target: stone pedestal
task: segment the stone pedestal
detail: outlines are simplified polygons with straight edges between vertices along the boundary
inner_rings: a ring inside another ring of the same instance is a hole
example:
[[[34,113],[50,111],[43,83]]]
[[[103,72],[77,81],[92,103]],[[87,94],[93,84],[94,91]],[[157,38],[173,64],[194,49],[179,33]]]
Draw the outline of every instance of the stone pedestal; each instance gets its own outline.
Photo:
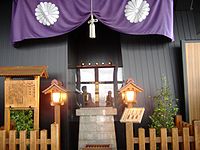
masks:
[[[93,107],[91,108],[81,108],[76,110],[76,115],[79,116],[80,116],[79,129],[79,143],[78,149],[80,150],[85,147],[86,144],[110,144],[113,150],[117,150],[116,141],[115,129],[114,122],[114,115],[118,114],[116,108],[108,107]]]

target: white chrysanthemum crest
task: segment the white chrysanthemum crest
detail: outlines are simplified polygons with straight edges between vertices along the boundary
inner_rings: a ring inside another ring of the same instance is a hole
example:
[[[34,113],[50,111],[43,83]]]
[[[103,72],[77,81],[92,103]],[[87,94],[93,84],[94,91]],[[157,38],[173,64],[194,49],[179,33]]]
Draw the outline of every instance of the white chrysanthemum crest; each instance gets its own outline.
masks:
[[[132,1],[128,1],[127,5],[125,6],[125,10],[124,10],[126,18],[132,23],[136,23],[141,22],[146,19],[146,18],[149,14],[150,8],[148,3],[146,2],[148,1],[140,0],[130,0]]]
[[[58,7],[54,4],[50,2],[40,2],[37,6],[35,10],[35,15],[37,20],[42,24],[48,26],[53,25],[56,21],[57,23],[57,19],[59,18],[59,12]]]

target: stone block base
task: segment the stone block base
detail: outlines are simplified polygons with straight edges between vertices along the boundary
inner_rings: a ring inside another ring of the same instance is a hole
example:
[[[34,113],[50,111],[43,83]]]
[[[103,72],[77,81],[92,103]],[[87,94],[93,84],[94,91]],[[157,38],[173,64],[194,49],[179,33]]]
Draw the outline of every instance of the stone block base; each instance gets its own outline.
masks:
[[[91,108],[81,108],[76,110],[76,115],[79,116],[80,116],[79,129],[79,150],[80,150],[86,146],[88,144],[110,144],[110,146],[113,150],[117,150],[116,143],[116,138],[114,122],[114,115],[118,114],[117,113],[117,111],[115,108],[109,107],[95,107]]]

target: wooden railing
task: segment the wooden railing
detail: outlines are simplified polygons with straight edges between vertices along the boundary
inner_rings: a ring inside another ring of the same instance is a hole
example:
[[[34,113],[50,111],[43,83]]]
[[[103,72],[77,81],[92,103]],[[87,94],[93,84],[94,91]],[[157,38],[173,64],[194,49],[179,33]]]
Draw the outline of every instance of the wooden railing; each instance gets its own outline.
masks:
[[[145,150],[148,146],[149,148],[147,149],[153,150],[157,150],[157,148],[161,150],[169,150],[167,149],[177,150],[181,149],[186,150],[190,150],[193,144],[195,150],[200,150],[200,121],[194,121],[194,125],[193,123],[194,129],[194,135],[191,136],[189,132],[189,127],[185,127],[183,128],[183,132],[181,136],[178,133],[178,128],[172,128],[170,135],[169,137],[167,134],[167,130],[166,128],[162,128],[161,131],[161,135],[160,137],[156,137],[156,131],[154,128],[150,128],[149,131],[149,137],[145,137],[145,131],[143,128],[139,128],[138,131],[138,137],[133,137],[132,139],[132,143],[133,141],[134,145],[138,145],[138,149],[141,150]]]
[[[30,146],[30,150],[38,150],[40,146],[40,150],[47,150],[47,145],[49,145],[51,146],[51,150],[59,150],[60,146],[59,137],[59,128],[58,124],[51,124],[51,139],[47,139],[47,130],[41,130],[39,136],[39,131],[33,130],[35,131],[30,131],[30,137],[28,140],[26,137],[27,134],[26,131],[20,131],[19,136],[19,138],[16,138],[16,130],[11,130],[7,133],[6,134],[6,130],[0,130],[0,150],[8,150],[6,149],[12,150],[16,150],[17,145],[19,145],[19,150],[26,150],[28,145],[29,148]]]

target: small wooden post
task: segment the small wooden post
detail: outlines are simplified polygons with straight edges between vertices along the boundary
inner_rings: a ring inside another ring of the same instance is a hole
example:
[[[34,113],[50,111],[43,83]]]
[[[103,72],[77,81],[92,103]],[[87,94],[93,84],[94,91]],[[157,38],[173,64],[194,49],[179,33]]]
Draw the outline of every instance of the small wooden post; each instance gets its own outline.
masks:
[[[40,133],[40,143],[41,141],[40,146],[40,150],[47,150],[47,130],[41,130]]]
[[[139,128],[139,150],[145,150],[145,130],[143,128]]]
[[[16,131],[14,130],[10,130],[9,133],[9,150],[16,150]]]
[[[167,137],[167,129],[165,128],[161,128],[161,150],[168,150]]]
[[[59,125],[60,127],[60,105],[55,105],[54,111],[55,123]]]
[[[195,145],[195,150],[199,150],[200,148],[200,121],[194,121],[194,131]]]
[[[183,129],[182,121],[183,123],[182,119],[182,115],[176,115],[175,120],[175,125],[178,129],[179,136],[180,135],[182,135],[182,127]]]
[[[8,77],[6,78],[5,78],[4,82],[5,88],[4,86],[5,91],[4,89],[4,96],[5,94],[4,99],[5,105],[5,109],[4,114],[5,112],[4,117],[4,127],[6,131],[9,131],[10,129],[10,108],[8,106],[8,94],[7,96],[8,91],[8,87],[7,83],[11,81],[11,79],[12,78]]]
[[[127,150],[134,150],[134,143],[133,139],[134,139],[133,127],[133,123],[128,122],[127,124],[126,122],[126,140]]]
[[[189,128],[188,127],[184,127],[183,130],[183,144],[184,150],[190,150],[190,146],[189,135]]]
[[[30,131],[30,150],[38,150],[39,149],[39,145],[37,144],[37,140],[39,137],[39,131],[37,130],[33,130],[35,131]]]
[[[6,130],[0,130],[0,150],[6,150]]]
[[[150,139],[150,150],[156,150],[156,132],[155,128],[151,128],[149,129]]]
[[[175,124],[177,128],[183,127],[182,126],[182,115],[176,115],[175,120]]]
[[[127,122],[126,125],[126,142],[127,150],[134,150],[134,136],[133,123],[129,122]],[[128,108],[132,108],[133,106],[133,104],[132,103],[128,103]]]
[[[26,150],[26,131],[20,131],[20,141],[19,142],[20,150]]]
[[[58,140],[60,143],[60,105],[55,105],[54,112],[55,122],[57,125],[59,134],[58,135]],[[59,142],[59,146],[60,148],[60,144]]]
[[[9,131],[10,129],[10,108],[9,107],[5,107],[5,110],[4,121],[5,119],[4,123],[5,121],[4,126],[6,131]]]
[[[59,139],[60,135],[58,124],[54,124],[56,123],[52,124],[51,125],[51,150],[60,150],[60,137]]]
[[[178,128],[172,128],[172,149],[175,150],[179,150],[179,141],[178,132]]]

